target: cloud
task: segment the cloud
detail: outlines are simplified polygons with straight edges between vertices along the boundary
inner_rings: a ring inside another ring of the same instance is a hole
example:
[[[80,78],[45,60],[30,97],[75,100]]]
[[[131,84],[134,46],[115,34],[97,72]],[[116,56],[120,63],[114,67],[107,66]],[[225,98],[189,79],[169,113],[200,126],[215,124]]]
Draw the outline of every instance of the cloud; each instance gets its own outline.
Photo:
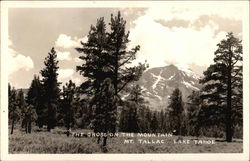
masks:
[[[78,87],[82,82],[82,80],[81,79],[77,77],[73,77],[72,80]]]
[[[136,45],[141,45],[141,50],[137,54],[137,62],[144,62],[145,59],[149,63],[150,67],[157,67],[166,65],[169,63],[188,65],[193,64],[200,66],[207,66],[213,62],[214,52],[217,48],[216,44],[217,44],[225,37],[227,30],[219,30],[218,22],[213,20],[216,14],[223,17],[229,17],[231,14],[231,10],[226,8],[227,12],[220,13],[214,9],[202,10],[204,8],[184,8],[186,7],[177,8],[169,7],[168,9],[150,8],[145,12],[145,15],[139,17],[133,22],[135,25],[130,31],[130,35],[129,39],[131,40],[129,47],[130,48]],[[203,14],[214,15],[214,16],[207,16],[207,21],[203,21],[198,29],[194,24]],[[233,18],[241,19],[234,15]],[[235,10],[233,7],[233,14]],[[240,16],[240,13],[236,14]],[[229,15],[225,14],[228,12]]]
[[[74,74],[74,70],[72,69],[59,69],[58,72],[59,76],[58,77],[59,81],[63,81],[64,79],[68,79],[72,78],[73,74]]]
[[[86,36],[82,38],[78,38],[76,37],[72,38],[72,37],[65,34],[60,34],[55,42],[55,46],[58,47],[67,49],[71,48],[80,47],[81,45],[81,41],[86,42],[87,40],[87,36]]]
[[[75,73],[74,69],[66,68],[68,69],[59,69],[58,72],[59,76],[58,74],[58,81],[61,82],[62,82],[61,87],[66,84],[69,80],[72,80],[76,85],[80,85],[82,82],[82,81],[77,74],[76,76]]]
[[[86,37],[85,35],[84,37],[77,40],[80,42],[86,43],[88,39],[87,35]]]
[[[60,34],[55,43],[56,46],[59,47],[66,48],[70,48],[75,47],[79,45],[77,40],[72,39],[71,36],[68,36],[64,34]]]
[[[80,58],[76,57],[75,59],[74,57],[74,61],[77,63],[81,62],[82,60]]]
[[[10,75],[20,70],[23,70],[28,71],[33,68],[34,68],[34,64],[33,61],[30,56],[25,56],[19,53],[13,49],[13,44],[11,40],[9,38],[8,45],[9,45],[8,52],[8,74]]]
[[[71,60],[72,59],[71,54],[70,52],[66,51],[63,52],[59,51],[58,50],[57,55],[58,60]]]

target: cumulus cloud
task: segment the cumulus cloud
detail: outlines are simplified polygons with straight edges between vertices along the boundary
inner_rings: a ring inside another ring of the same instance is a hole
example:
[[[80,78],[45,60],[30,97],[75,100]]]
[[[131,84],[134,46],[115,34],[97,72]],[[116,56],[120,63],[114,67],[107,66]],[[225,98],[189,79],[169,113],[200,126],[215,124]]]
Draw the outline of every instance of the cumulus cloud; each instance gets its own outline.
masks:
[[[34,68],[34,64],[33,61],[30,56],[25,56],[21,54],[20,54],[15,50],[13,48],[13,44],[11,40],[9,40],[8,43],[9,46],[8,51],[8,74],[10,75],[20,70],[23,70],[28,71],[33,68]]]
[[[65,79],[69,79],[73,76],[74,72],[74,70],[72,69],[59,69],[58,72],[59,75],[58,76],[59,81],[63,81]]]
[[[231,11],[236,14],[235,8],[225,9],[222,13],[214,9],[203,9],[202,7],[186,8],[187,7],[175,8],[169,7],[168,9],[154,8],[149,8],[143,16],[137,18],[134,22],[134,28],[130,29],[130,48],[136,45],[140,45],[141,49],[137,55],[137,62],[144,62],[145,59],[149,63],[150,67],[154,67],[163,66],[169,63],[181,64],[186,65],[195,64],[201,66],[207,66],[213,62],[214,52],[217,48],[216,44],[220,42],[225,36],[228,31],[218,31],[219,26],[212,18],[207,21],[198,28],[195,24],[201,15],[211,15],[218,14],[225,17],[232,16]],[[242,13],[237,12],[237,16],[233,15],[232,18],[241,18],[237,17]],[[240,11],[239,8],[236,7],[236,11]]]
[[[65,34],[60,34],[55,42],[55,46],[58,47],[64,48],[67,49],[71,48],[80,47],[81,45],[81,41],[86,42],[87,40],[87,36],[86,36],[82,38],[78,38],[76,37],[72,38],[72,37]]]
[[[75,75],[75,73],[74,69],[67,68],[65,69],[59,69],[58,72],[58,78],[59,82],[62,82],[61,86],[65,85],[65,83],[66,83],[70,80],[72,80],[76,85],[80,85],[82,82],[82,80],[78,77],[80,76]]]
[[[71,36],[68,36],[64,34],[60,34],[55,43],[55,44],[57,47],[68,48],[76,47],[78,45],[77,40],[72,39]]]
[[[70,52],[66,51],[63,52],[59,51],[58,50],[57,55],[58,60],[71,60],[72,59],[71,54]]]

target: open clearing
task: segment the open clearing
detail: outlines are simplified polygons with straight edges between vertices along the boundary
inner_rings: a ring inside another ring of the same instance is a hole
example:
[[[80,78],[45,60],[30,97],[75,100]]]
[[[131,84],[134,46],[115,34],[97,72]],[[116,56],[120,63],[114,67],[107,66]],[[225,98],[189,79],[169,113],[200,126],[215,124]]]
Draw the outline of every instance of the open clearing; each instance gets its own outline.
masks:
[[[214,140],[216,144],[195,144],[196,137],[182,137],[181,143],[175,143],[174,140],[178,141],[177,140],[178,136],[166,137],[139,137],[138,138],[136,134],[135,137],[124,137],[108,138],[108,144],[106,148],[105,152],[110,153],[243,153],[243,147],[242,140],[235,140],[231,143],[224,142],[220,139],[210,138],[197,138],[200,140]],[[78,138],[72,136],[68,137],[64,134],[62,130],[55,130],[52,132],[40,131],[42,132],[34,132],[30,134],[26,134],[22,131],[16,129],[12,135],[9,134],[9,153],[16,154],[42,153],[49,154],[57,154],[66,153],[70,154],[75,153],[103,153],[103,149],[97,142],[97,138],[91,137],[82,137]],[[131,139],[135,142],[133,143],[124,143],[124,140],[128,140]],[[164,140],[163,143],[152,143],[152,139],[156,142],[158,140]],[[189,145],[184,143],[189,139]],[[147,141],[139,141],[139,139],[145,140]],[[148,141],[151,141],[151,143],[144,143]]]

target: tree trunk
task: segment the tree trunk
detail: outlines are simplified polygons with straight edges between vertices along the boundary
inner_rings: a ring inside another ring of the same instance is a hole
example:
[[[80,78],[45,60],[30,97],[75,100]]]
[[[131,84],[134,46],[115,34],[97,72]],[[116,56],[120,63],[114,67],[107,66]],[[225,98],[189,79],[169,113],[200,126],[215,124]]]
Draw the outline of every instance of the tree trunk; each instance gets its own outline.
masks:
[[[26,135],[28,132],[28,124],[26,120],[25,122],[25,129]]]
[[[101,143],[100,142],[101,137],[99,136],[98,135],[97,144]]]
[[[103,136],[103,146],[106,146],[107,144],[107,136]]]
[[[28,123],[28,133],[31,133],[31,120],[29,120]]]
[[[67,137],[69,137],[69,132],[70,134],[69,129],[70,131],[70,126],[68,122],[67,125]]]
[[[231,58],[230,56],[229,65],[228,71],[227,75],[228,73],[227,88],[227,101],[226,118],[226,141],[228,142],[232,142],[232,118],[231,114],[232,116],[231,105],[232,90],[231,83]]]
[[[47,125],[47,131],[50,132],[51,130],[51,129],[50,125]]]
[[[231,110],[231,81],[228,85],[227,96],[227,107],[226,112],[227,110],[226,115],[226,141],[228,142],[232,142],[232,125]]]
[[[14,123],[15,121],[13,117],[12,122],[11,134],[13,134],[14,127]]]

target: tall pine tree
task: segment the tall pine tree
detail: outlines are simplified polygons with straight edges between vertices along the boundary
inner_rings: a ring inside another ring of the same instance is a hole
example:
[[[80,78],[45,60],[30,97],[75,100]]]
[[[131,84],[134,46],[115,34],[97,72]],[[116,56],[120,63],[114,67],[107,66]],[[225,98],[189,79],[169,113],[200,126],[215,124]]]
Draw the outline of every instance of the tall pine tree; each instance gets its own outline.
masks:
[[[142,95],[142,90],[140,86],[138,85],[133,85],[131,91],[129,95],[124,102],[124,106],[121,113],[120,126],[120,131],[129,132],[138,132],[142,130],[144,125],[144,116],[141,114],[144,114],[144,110],[146,101],[144,99]],[[141,112],[143,113],[138,113]]]
[[[183,124],[182,115],[183,117],[183,108],[182,93],[177,87],[172,93],[170,97],[170,104],[169,104],[167,109],[168,111],[168,117],[171,130],[172,131],[176,131],[177,136],[182,134],[181,131]]]
[[[188,125],[187,129],[188,131],[188,135],[197,136],[199,135],[199,130],[202,124],[200,116],[202,105],[202,100],[200,96],[200,91],[192,91],[192,93],[188,96],[187,109],[187,117]]]
[[[82,46],[82,48],[76,48],[76,50],[83,54],[78,58],[80,59],[84,62],[81,66],[77,66],[76,68],[80,73],[83,77],[87,78],[87,80],[81,84],[81,90],[85,93],[89,94],[91,96],[99,92],[101,84],[107,77],[110,77],[110,71],[108,63],[109,59],[108,60],[107,45],[107,40],[106,25],[104,21],[104,18],[99,18],[97,22],[96,26],[91,25],[90,30],[88,36],[88,41],[85,43],[81,42]]]
[[[57,112],[58,103],[60,91],[59,87],[59,83],[57,79],[58,75],[57,71],[59,67],[58,66],[58,61],[56,60],[57,56],[56,52],[53,47],[46,58],[44,62],[45,68],[40,72],[43,78],[42,80],[44,91],[44,105],[47,109],[47,130],[49,131],[56,126],[57,120],[56,116]]]
[[[33,105],[29,104],[30,105],[26,105],[24,110],[22,111],[23,115],[23,120],[22,124],[24,128],[25,126],[25,132],[27,133],[31,133],[32,127],[32,122],[36,121],[37,117],[36,111]]]
[[[62,98],[61,104],[64,120],[64,122],[67,129],[67,136],[69,136],[69,131],[70,129],[73,125],[75,121],[76,106],[75,106],[76,101],[80,101],[77,98],[76,89],[76,85],[70,80],[64,87],[63,85]]]
[[[23,127],[25,119],[24,120],[25,116],[26,104],[23,91],[24,90],[20,89],[17,94],[17,105],[20,110],[20,115],[21,113],[20,117],[22,126]]]
[[[119,11],[117,16],[115,16],[111,15],[111,22],[109,23],[111,31],[108,34],[108,48],[107,48],[109,56],[109,65],[112,70],[112,83],[114,84],[115,94],[119,97],[119,93],[121,93],[129,83],[139,80],[140,76],[141,76],[143,71],[148,67],[146,63],[142,64],[140,62],[138,66],[128,67],[128,64],[132,63],[132,62],[136,57],[136,53],[140,50],[140,46],[139,45],[129,50],[127,48],[130,41],[129,38],[129,32],[130,31],[126,32],[126,22],[121,16],[120,12]]]
[[[226,131],[226,141],[231,143],[233,135],[233,122],[236,121],[233,116],[237,115],[241,117],[242,115],[242,100],[241,102],[242,96],[242,49],[242,45],[240,40],[234,36],[232,32],[226,35],[226,39],[223,39],[218,45],[217,43],[218,48],[215,52],[214,64],[210,65],[204,73],[204,78],[200,82],[204,84],[203,92],[202,95],[203,99],[207,102],[208,106],[207,107],[208,114],[211,116],[217,114],[217,120],[220,120],[224,122]]]
[[[103,18],[98,19],[96,26],[91,26],[90,31],[88,35],[88,40],[86,43],[82,43],[82,48],[77,48],[78,53],[79,52],[84,54],[79,57],[84,62],[81,66],[77,66],[77,70],[88,80],[81,84],[81,90],[93,97],[90,106],[96,106],[96,110],[100,108],[95,98],[100,94],[101,90],[101,86],[107,78],[110,80],[114,90],[114,94],[117,98],[121,98],[120,97],[119,93],[121,93],[129,83],[133,82],[138,80],[142,73],[146,68],[146,64],[139,64],[138,66],[130,67],[127,66],[135,59],[136,52],[139,50],[139,46],[138,46],[131,50],[127,50],[128,38],[129,34],[125,30],[125,26],[126,22],[121,17],[120,12],[118,12],[118,16],[114,17],[111,14],[110,32],[106,32],[106,25]],[[113,109],[115,114],[117,111],[118,103],[114,103],[115,107]],[[102,116],[103,115],[110,115],[110,113],[103,112]],[[97,116],[94,116],[93,120],[97,120]],[[94,124],[94,126],[98,126],[98,124]],[[108,117],[113,117],[111,116],[105,116]],[[121,102],[121,99],[118,100]]]
[[[32,105],[35,110],[36,114],[37,114],[37,118],[36,123],[39,127],[40,128],[44,125],[46,125],[46,116],[47,110],[44,105],[44,93],[43,86],[39,78],[39,76],[34,75],[34,77],[30,86],[28,90],[27,96],[26,99],[27,104]]]
[[[101,88],[99,92],[95,95],[94,99],[96,103],[95,106],[94,113],[95,117],[92,122],[94,128],[94,132],[102,132],[107,134],[108,133],[115,133],[116,129],[116,118],[117,116],[116,105],[118,101],[116,100],[118,99],[116,95],[115,94],[113,84],[112,84],[110,79],[108,78],[106,79],[105,79],[101,86]],[[107,141],[107,137],[105,135],[103,138],[103,146],[106,146]]]
[[[8,86],[8,105],[9,103],[8,108],[9,122],[11,125],[11,132],[10,132],[12,135],[14,131],[14,127],[16,123],[20,118],[21,113],[19,108],[18,106],[17,97],[17,93],[15,89],[11,87],[10,83]]]

